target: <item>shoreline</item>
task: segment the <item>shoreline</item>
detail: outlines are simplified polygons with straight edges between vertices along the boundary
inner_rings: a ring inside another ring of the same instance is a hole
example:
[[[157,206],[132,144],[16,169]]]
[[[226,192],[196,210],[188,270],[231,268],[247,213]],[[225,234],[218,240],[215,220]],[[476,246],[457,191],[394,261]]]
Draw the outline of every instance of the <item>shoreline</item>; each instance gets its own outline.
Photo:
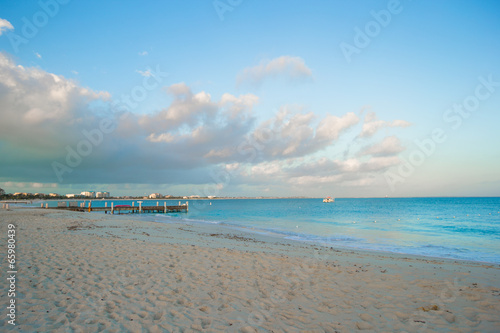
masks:
[[[331,244],[310,240],[289,239],[290,236],[280,233],[278,233],[263,229],[256,229],[246,226],[234,225],[223,222],[219,223],[203,222],[195,220],[189,221],[174,221],[159,222],[150,219],[157,214],[118,214],[112,215],[104,214],[104,216],[115,217],[130,221],[165,224],[193,225],[208,226],[211,228],[217,227],[226,229],[239,231],[253,235],[259,235],[269,237],[271,242],[274,239],[280,239],[301,244],[307,244],[312,246],[333,248],[344,251],[369,255],[369,254],[391,256],[406,258],[428,260],[437,260],[457,263],[489,265],[500,267],[500,263],[485,261],[456,258],[443,257],[420,254],[412,254],[408,253],[384,250],[352,247],[335,244]],[[37,207],[14,206],[10,209],[36,209],[45,211],[45,208]],[[129,199],[113,199],[120,200],[130,201]],[[66,210],[59,210],[61,212],[70,212]],[[103,214],[98,212],[94,212],[91,214]],[[57,209],[51,208],[52,211],[58,211]],[[176,199],[163,199],[166,200],[178,200]],[[158,199],[146,199],[153,201]],[[57,202],[62,200],[53,200]],[[78,214],[82,212],[74,212]],[[232,200],[230,198],[226,200]]]
[[[418,254],[412,254],[406,253],[372,249],[366,249],[319,242],[312,240],[307,240],[289,239],[287,235],[262,229],[256,229],[245,226],[234,225],[225,223],[219,223],[203,222],[195,220],[191,221],[178,221],[174,220],[166,222],[160,222],[147,219],[157,215],[155,214],[105,214],[97,212],[90,213],[95,214],[99,216],[103,215],[112,218],[118,218],[122,220],[127,220],[139,223],[156,223],[164,225],[189,225],[198,226],[201,228],[220,228],[229,232],[231,230],[251,235],[257,235],[265,238],[270,242],[281,240],[288,242],[307,245],[317,247],[332,248],[336,250],[367,255],[380,255],[402,259],[425,260],[431,260],[442,261],[450,263],[476,264],[488,266],[495,266],[500,268],[500,263],[485,261],[452,258]],[[12,207],[12,209],[32,209],[46,211],[46,208],[34,207]],[[47,213],[58,212],[69,212],[77,214],[83,214],[80,212],[75,212],[64,210],[51,209]],[[128,199],[117,199],[120,200],[130,200]],[[153,201],[158,199],[148,199]],[[87,211],[82,213],[87,214]]]
[[[74,330],[92,330],[101,328],[111,332],[144,330],[153,332],[174,331],[241,332],[293,331],[348,332],[362,329],[417,332],[458,330],[492,332],[500,330],[500,265],[450,259],[434,258],[388,252],[337,248],[232,229],[214,224],[145,222],[134,220],[133,216],[96,214],[28,208],[16,208],[9,211],[0,211],[2,234],[7,235],[6,224],[13,223],[18,226],[17,242],[19,247],[18,300],[19,305],[18,322],[21,329],[32,331],[62,330],[68,325]],[[4,321],[3,327],[11,326]]]
[[[307,244],[324,247],[333,247],[340,250],[349,251],[358,251],[362,253],[378,253],[388,255],[403,256],[428,259],[444,260],[485,264],[496,265],[500,265],[500,262],[475,260],[459,258],[434,256],[433,255],[417,254],[378,249],[374,249],[351,246],[340,244],[334,244],[315,240],[303,239],[293,239],[294,236],[290,235],[285,232],[277,232],[267,229],[260,228],[228,223],[224,221],[220,222],[216,222],[192,220],[186,221],[187,220],[176,221],[177,218],[172,218],[172,220],[158,223],[164,223],[168,224],[173,223],[186,224],[186,223],[203,225],[217,226],[230,229],[238,230],[252,234],[266,235],[272,238],[280,239],[284,239],[301,244]],[[131,219],[137,218],[137,220],[152,222],[154,215],[142,214],[143,215],[131,214],[132,215],[123,214],[123,216],[130,216]],[[306,237],[309,235],[303,235]]]

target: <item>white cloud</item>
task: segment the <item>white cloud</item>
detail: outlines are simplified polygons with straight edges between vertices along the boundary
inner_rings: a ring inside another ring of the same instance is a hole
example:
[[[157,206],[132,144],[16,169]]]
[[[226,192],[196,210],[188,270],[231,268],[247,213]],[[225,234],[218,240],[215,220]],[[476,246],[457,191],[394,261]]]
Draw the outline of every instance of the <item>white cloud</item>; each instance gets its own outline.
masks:
[[[353,158],[343,161],[336,161],[339,170],[343,172],[358,172],[363,164],[358,160]]]
[[[400,140],[395,136],[384,137],[383,141],[367,147],[361,150],[358,155],[366,155],[381,156],[385,156],[397,154],[401,152],[405,149],[401,144]]]
[[[147,51],[143,51],[138,53],[140,56],[144,56],[148,55],[148,52]]]
[[[36,57],[40,59],[43,57],[37,52],[35,52]]]
[[[365,117],[363,126],[362,131],[358,137],[371,137],[380,129],[388,127],[407,127],[412,124],[408,122],[403,120],[395,120],[391,122],[388,121],[378,120],[376,114],[373,112],[368,112]]]
[[[217,103],[212,101],[210,95],[205,92],[201,92],[193,94],[190,88],[183,83],[171,85],[166,91],[173,96],[174,100],[168,107],[155,114],[141,116],[138,121],[142,128],[152,132],[158,132],[164,130],[178,129],[182,125],[186,125],[192,128],[200,124],[203,120],[214,116],[217,111]]]
[[[5,31],[9,30],[13,30],[14,28],[12,24],[8,21],[5,19],[0,18],[0,37]]]
[[[314,130],[310,125],[310,124],[315,115],[311,112],[304,114],[295,114],[293,115],[279,126],[275,130],[276,139],[280,140],[284,144],[281,151],[273,151],[273,155],[289,156],[299,152],[300,148],[314,137]]]
[[[341,132],[355,125],[359,122],[359,118],[352,112],[350,112],[341,117],[338,117],[333,115],[329,115],[322,120],[317,129],[316,134],[319,140],[325,140],[327,141],[336,140],[339,136]]]
[[[384,157],[373,157],[369,160],[361,165],[361,169],[364,171],[369,171],[367,172],[386,170],[391,167],[397,165],[401,163],[400,159],[396,156],[388,156]]]
[[[92,115],[85,110],[85,105],[94,100],[106,100],[110,97],[108,93],[102,92],[95,92],[80,86],[76,83],[61,76],[55,75],[36,68],[27,68],[17,65],[3,53],[0,53],[0,107],[2,118],[0,125],[0,139],[9,140],[17,143],[30,142],[35,146],[50,147],[51,145],[60,146],[59,140],[63,136],[74,131],[73,127],[78,123],[82,125],[88,122],[92,122]]]
[[[193,93],[190,88],[184,83],[176,83],[167,88],[167,93],[173,97],[172,103],[167,107],[156,113],[147,115],[139,116],[130,115],[126,121],[131,126],[137,126],[137,122],[140,128],[149,134],[156,133],[175,132],[179,134],[187,134],[192,138],[196,138],[200,139],[204,136],[211,136],[209,128],[220,125],[227,125],[232,122],[235,123],[245,123],[249,119],[253,105],[258,102],[257,96],[251,94],[236,96],[229,94],[224,94],[220,101],[213,100],[210,94],[204,91]]]
[[[309,155],[327,147],[337,140],[342,133],[357,124],[359,120],[357,116],[351,112],[339,117],[331,115],[328,115],[320,121],[318,125],[314,125],[316,116],[313,112],[297,112],[288,107],[282,107],[275,117],[263,122],[255,129],[251,135],[251,142],[259,142],[263,146],[260,150],[260,154],[264,159],[277,158],[285,158]]]
[[[136,72],[140,74],[141,76],[148,77],[152,76],[152,73],[150,69],[148,69],[145,71],[136,70]]]
[[[237,97],[233,95],[228,93],[224,93],[221,98],[220,103],[219,101],[219,106],[226,109],[228,113],[228,115],[232,118],[238,117],[242,115],[249,115],[244,112],[252,110],[253,105],[258,104],[259,98],[255,95],[251,94],[241,95]]]
[[[148,141],[152,142],[156,142],[156,143],[161,142],[165,142],[167,143],[172,142],[176,139],[175,138],[172,134],[168,133],[164,133],[157,135],[155,133],[151,133],[147,138]]]
[[[259,181],[263,184],[271,184],[278,179],[281,179],[292,185],[314,190],[320,187],[327,188],[334,185],[343,186],[368,186],[373,184],[377,178],[381,178],[382,173],[389,168],[400,163],[399,157],[373,157],[366,161],[356,158],[351,158],[346,160],[332,159],[324,157],[318,159],[314,161],[286,164],[281,162],[264,162],[249,170],[248,177],[259,177]]]
[[[209,159],[212,158],[221,159],[225,159],[231,156],[234,152],[232,149],[228,148],[224,148],[219,150],[215,149],[211,149],[208,153],[204,155],[204,157]]]
[[[263,61],[260,64],[253,67],[246,68],[238,74],[237,80],[237,84],[249,83],[253,85],[260,85],[265,80],[272,77],[283,77],[292,80],[302,80],[312,78],[312,71],[305,63],[303,59],[299,57],[285,56]]]
[[[231,172],[234,170],[236,170],[240,167],[240,163],[229,163],[224,165],[225,169]]]
[[[167,88],[167,92],[175,96],[184,96],[191,95],[191,89],[183,82],[179,83],[173,84],[171,86]]]
[[[282,167],[280,162],[276,162],[272,161],[274,162],[268,162],[260,163],[255,165],[250,168],[250,174],[254,176],[259,176],[263,175],[268,176],[274,176],[282,174]]]

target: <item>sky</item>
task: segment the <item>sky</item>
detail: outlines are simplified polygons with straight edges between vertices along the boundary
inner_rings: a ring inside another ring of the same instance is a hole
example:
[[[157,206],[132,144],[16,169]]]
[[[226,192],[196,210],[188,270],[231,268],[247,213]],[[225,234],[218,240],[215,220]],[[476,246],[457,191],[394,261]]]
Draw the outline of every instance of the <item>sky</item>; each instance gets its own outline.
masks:
[[[424,196],[500,196],[500,5],[499,1],[406,0],[374,1],[263,1],[259,0],[145,1],[82,1],[60,0],[20,1],[0,0],[0,185],[6,192],[77,193],[84,191],[110,191],[112,195],[141,195],[151,193],[210,196],[405,197]]]

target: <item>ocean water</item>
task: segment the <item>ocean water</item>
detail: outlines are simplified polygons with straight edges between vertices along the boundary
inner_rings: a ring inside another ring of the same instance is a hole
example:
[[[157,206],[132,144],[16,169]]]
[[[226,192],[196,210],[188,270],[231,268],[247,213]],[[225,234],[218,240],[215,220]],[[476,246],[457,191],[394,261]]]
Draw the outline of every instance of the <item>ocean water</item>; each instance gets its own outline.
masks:
[[[361,198],[345,199],[339,198],[333,203],[323,203],[321,199],[249,199],[189,200],[189,213],[143,214],[139,218],[165,223],[176,222],[209,223],[261,233],[268,233],[303,242],[313,242],[335,247],[382,251],[446,258],[487,262],[500,264],[500,198]],[[162,205],[165,200],[148,200],[143,205],[155,205],[157,201]],[[104,200],[93,201],[93,206],[104,206]],[[129,204],[132,202],[116,201],[115,204]],[[177,199],[166,204],[178,204]]]

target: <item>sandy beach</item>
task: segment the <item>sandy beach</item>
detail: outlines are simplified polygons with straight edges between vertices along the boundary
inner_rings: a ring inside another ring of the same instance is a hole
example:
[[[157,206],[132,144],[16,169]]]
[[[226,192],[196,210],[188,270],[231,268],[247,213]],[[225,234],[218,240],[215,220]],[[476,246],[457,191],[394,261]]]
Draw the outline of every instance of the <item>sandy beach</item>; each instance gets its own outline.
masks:
[[[6,258],[8,225],[13,224],[16,229],[16,326],[9,324],[6,310],[9,300],[6,296],[9,287],[6,260],[2,260],[2,279],[3,283],[1,331],[34,332],[341,332],[365,331],[372,332],[500,332],[500,265],[448,260],[375,252],[352,251],[293,241],[207,224],[170,224],[135,221],[133,215],[114,216],[101,214],[20,208],[0,211],[3,252]]]

